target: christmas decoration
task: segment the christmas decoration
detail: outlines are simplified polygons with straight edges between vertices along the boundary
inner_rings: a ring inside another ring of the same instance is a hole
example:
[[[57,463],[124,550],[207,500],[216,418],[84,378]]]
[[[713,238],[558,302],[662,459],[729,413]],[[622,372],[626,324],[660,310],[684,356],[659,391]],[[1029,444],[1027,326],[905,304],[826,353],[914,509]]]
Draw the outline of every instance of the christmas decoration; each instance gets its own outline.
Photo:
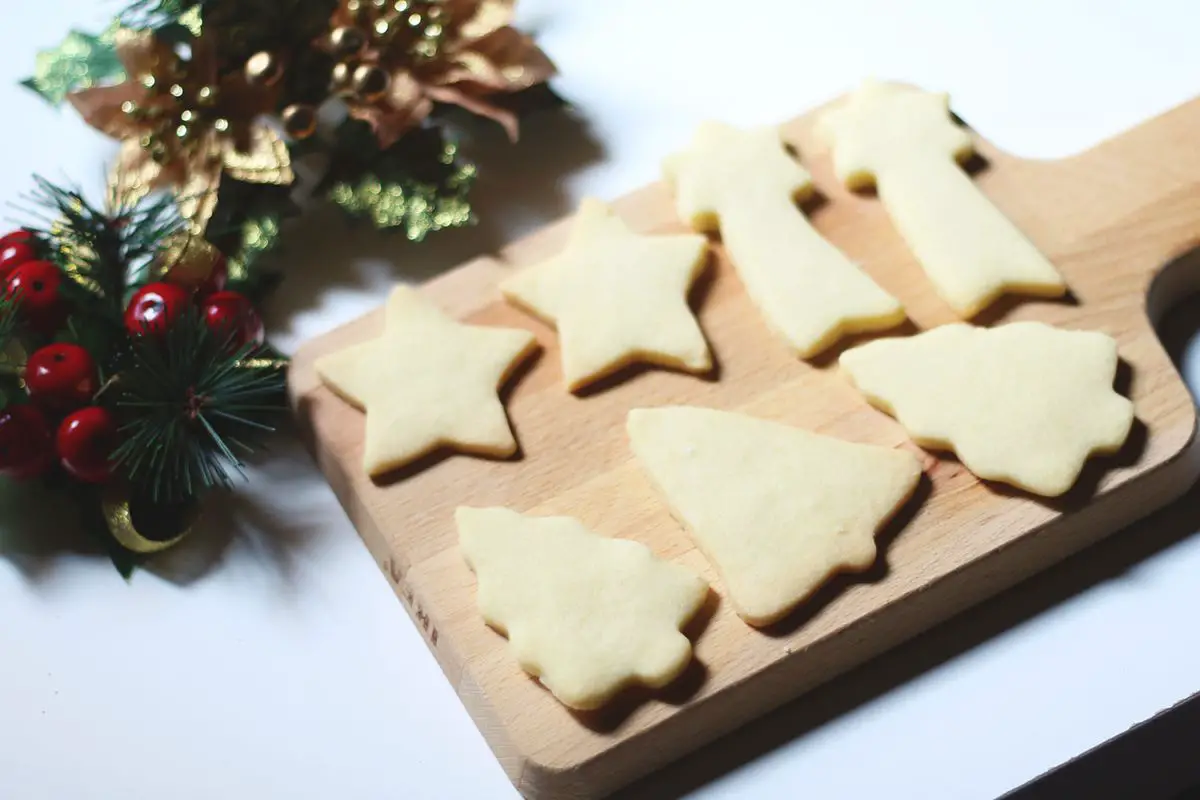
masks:
[[[42,479],[80,505],[82,521],[114,545],[114,560],[125,571],[133,564],[125,551],[148,555],[180,541],[193,527],[202,498],[210,491],[230,486],[233,474],[285,410],[283,360],[262,343],[260,318],[245,295],[225,291],[200,298],[195,286],[154,279],[158,273],[169,275],[189,226],[171,201],[119,205],[109,212],[90,205],[80,193],[40,181],[35,197],[53,222],[44,229],[28,229],[24,242],[43,257],[17,266],[9,276],[0,307],[0,388],[5,404],[0,413],[0,476],[20,480]],[[237,329],[207,323],[199,306],[219,299],[232,293],[237,304],[220,303]]]
[[[124,574],[142,557],[172,547],[202,526],[204,498],[232,486],[246,459],[285,413],[285,360],[265,343],[260,306],[281,275],[265,267],[268,255],[285,245],[285,222],[302,211],[295,190],[412,241],[475,221],[468,197],[476,172],[447,133],[444,113],[453,107],[498,123],[515,140],[520,112],[562,104],[545,85],[555,68],[529,37],[510,27],[514,0],[135,0],[101,33],[72,30],[58,46],[38,54],[33,76],[22,83],[52,104],[67,104],[117,144],[103,200],[91,202],[78,191],[36,179],[30,225],[0,238],[0,477],[43,481],[79,506],[84,527],[101,535]]]
[[[251,206],[277,220],[292,213],[287,191],[295,181],[294,162],[318,151],[328,156],[326,177],[316,182],[326,198],[353,217],[367,217],[377,228],[399,229],[416,242],[432,231],[469,224],[473,220],[465,197],[475,172],[445,137],[440,112],[454,106],[499,123],[513,140],[518,134],[518,98],[532,96],[556,70],[529,37],[510,26],[514,0],[139,0],[100,36],[73,32],[61,48],[40,55],[37,74],[25,83],[51,102],[69,102],[89,124],[121,142],[110,178],[111,202],[132,203],[157,189],[172,192],[192,234],[203,235],[233,257],[247,242],[238,229],[257,216]],[[560,102],[550,91],[536,96],[550,107]],[[362,149],[362,130],[372,139],[372,147]]]

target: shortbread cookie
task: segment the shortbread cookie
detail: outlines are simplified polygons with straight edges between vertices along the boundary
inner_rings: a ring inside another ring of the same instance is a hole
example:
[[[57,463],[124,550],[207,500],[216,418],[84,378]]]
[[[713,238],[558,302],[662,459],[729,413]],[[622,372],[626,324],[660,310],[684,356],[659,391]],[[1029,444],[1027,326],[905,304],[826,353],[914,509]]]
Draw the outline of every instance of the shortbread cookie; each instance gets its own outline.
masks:
[[[458,508],[456,515],[461,550],[478,579],[477,604],[487,624],[508,637],[511,651],[523,670],[537,677],[566,706],[583,711],[600,707],[627,684],[663,687],[677,677],[692,659],[691,642],[679,630],[702,608],[709,590],[705,581],[683,567],[659,560],[641,543],[600,536],[570,517],[529,517],[501,508]]]
[[[910,338],[880,340],[846,352],[839,359],[842,369],[872,404],[897,418],[919,446],[953,451],[970,472],[983,479],[1000,481],[1043,496],[1061,496],[1075,483],[1090,454],[1119,451],[1130,432],[1134,416],[1133,404],[1112,389],[1118,363],[1117,342],[1099,332],[1062,330],[1037,322],[1016,322],[988,330],[957,322]]]
[[[846,334],[892,328],[905,320],[905,312],[899,303],[814,229],[794,203],[813,194],[811,175],[786,152],[778,130],[772,128],[746,131],[712,122],[701,125],[689,150],[665,160],[664,175],[674,189],[678,215],[698,231],[719,231],[726,249],[751,298],[770,325],[802,359],[816,356]]]
[[[384,330],[380,337],[317,359],[315,369],[323,383],[349,403],[366,412],[363,467],[370,476],[382,475],[442,446],[489,456],[506,456],[516,452],[516,443],[497,391],[518,364],[537,350],[536,338],[528,331],[465,325],[452,320],[410,288],[399,285],[389,294]]]
[[[577,390],[634,362],[649,363],[701,373],[711,370],[712,361],[707,342],[687,303],[688,291],[707,263],[707,241],[699,235],[645,236],[633,232],[601,202],[586,198],[580,206],[565,250],[555,258],[521,272],[501,285],[504,297],[556,326],[561,340],[563,370],[568,390]]]
[[[958,164],[975,153],[970,133],[951,118],[948,95],[869,80],[841,106],[824,113],[818,128],[832,146],[835,171],[849,189],[875,187],[889,215],[942,298],[964,319],[976,314],[1006,292],[1058,298],[1068,288],[1057,270],[1015,225],[988,201]]]
[[[837,572],[866,570],[876,559],[875,534],[915,492],[921,473],[920,462],[911,452],[852,443],[744,415],[696,407],[665,407],[630,411],[627,427],[635,454],[665,496],[675,516],[683,522],[720,573],[736,612],[751,626],[766,626],[781,619]]]

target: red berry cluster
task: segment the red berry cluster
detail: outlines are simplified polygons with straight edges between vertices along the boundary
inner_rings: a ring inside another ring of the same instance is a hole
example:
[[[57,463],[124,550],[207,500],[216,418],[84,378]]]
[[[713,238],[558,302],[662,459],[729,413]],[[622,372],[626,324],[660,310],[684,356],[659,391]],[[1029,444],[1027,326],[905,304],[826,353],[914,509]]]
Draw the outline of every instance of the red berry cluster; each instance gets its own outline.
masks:
[[[86,483],[103,483],[111,475],[110,455],[116,444],[117,425],[110,411],[90,404],[98,388],[98,375],[95,363],[87,350],[75,344],[59,343],[39,348],[29,356],[25,370],[25,383],[31,403],[10,406],[0,412],[0,474],[17,479],[34,479],[46,473],[57,459],[68,473]],[[36,238],[28,231],[17,231],[0,238],[0,277],[8,297],[17,299],[19,320],[31,331],[49,337],[64,325],[68,311],[61,293],[62,273],[54,263],[39,258]]]
[[[92,404],[99,387],[97,366],[86,349],[75,344],[54,343],[34,351],[27,360],[24,377],[30,403],[9,406],[0,412],[0,475],[22,480],[38,478],[50,471],[56,458],[68,474],[85,483],[105,483],[112,475],[111,455],[119,442],[117,421],[108,409]],[[226,290],[227,266],[223,256],[215,263],[206,282],[194,288],[170,282],[156,282],[141,287],[129,301],[123,318],[130,335],[163,335],[191,302],[199,303],[204,321],[218,335],[229,338],[234,348],[263,341],[263,321],[243,294]],[[20,323],[35,333],[49,337],[63,328],[68,310],[61,293],[62,273],[54,263],[39,258],[36,238],[25,230],[0,237],[0,278],[8,296],[16,299]]]
[[[218,256],[207,279],[199,286],[193,287],[168,281],[150,283],[140,288],[131,299],[125,311],[125,326],[131,334],[163,335],[192,301],[198,303],[205,323],[219,336],[230,338],[232,347],[239,348],[250,343],[262,343],[264,334],[262,320],[247,297],[237,292],[226,290],[228,267],[224,256]]]
[[[56,457],[69,474],[86,483],[103,483],[111,476],[110,456],[117,443],[117,424],[111,412],[102,407],[90,404],[98,388],[98,375],[94,361],[85,349],[75,344],[59,343],[42,347],[31,354],[26,364],[25,382],[31,403],[9,406],[0,412],[0,474],[17,479],[32,479],[44,475],[52,465]]]

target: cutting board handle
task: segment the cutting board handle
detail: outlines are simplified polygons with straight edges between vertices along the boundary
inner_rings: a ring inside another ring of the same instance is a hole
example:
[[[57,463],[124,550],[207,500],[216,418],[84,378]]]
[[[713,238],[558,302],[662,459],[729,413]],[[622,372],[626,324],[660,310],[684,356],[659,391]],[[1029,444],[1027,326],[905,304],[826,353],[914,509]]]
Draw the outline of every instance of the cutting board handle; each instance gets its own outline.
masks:
[[[1195,98],[1130,130],[1077,155],[1058,161],[1062,186],[1086,187],[1086,194],[1099,202],[1079,202],[1079,194],[1062,200],[1071,203],[1074,230],[1084,232],[1079,247],[1093,264],[1110,262],[1102,253],[1118,242],[1137,244],[1127,261],[1106,264],[1108,268],[1137,276],[1147,294],[1147,311],[1154,322],[1181,299],[1200,290],[1200,190],[1200,97]]]

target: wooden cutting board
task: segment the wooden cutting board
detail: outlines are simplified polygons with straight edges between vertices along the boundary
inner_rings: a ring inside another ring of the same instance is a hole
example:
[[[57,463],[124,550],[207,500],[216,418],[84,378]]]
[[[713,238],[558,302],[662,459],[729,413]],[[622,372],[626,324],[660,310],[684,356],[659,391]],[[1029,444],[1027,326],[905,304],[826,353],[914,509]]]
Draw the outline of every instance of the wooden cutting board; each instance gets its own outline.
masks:
[[[982,142],[978,184],[1059,267],[1073,290],[1070,302],[1004,300],[975,321],[982,325],[1027,318],[1115,336],[1125,364],[1117,385],[1136,402],[1137,428],[1121,454],[1090,463],[1077,489],[1052,503],[980,483],[951,458],[924,455],[928,478],[907,514],[882,535],[880,563],[864,577],[839,579],[784,623],[762,633],[745,626],[719,597],[722,584],[631,459],[622,424],[631,407],[684,403],[741,411],[860,442],[909,447],[898,423],[869,407],[835,371],[835,356],[810,366],[791,357],[751,304],[718,245],[711,280],[696,293],[695,306],[720,366],[718,380],[706,380],[665,371],[640,371],[582,398],[563,390],[554,331],[501,302],[495,287],[499,278],[558,251],[565,239],[564,221],[426,284],[427,295],[462,321],[531,329],[546,350],[512,385],[505,398],[523,454],[507,462],[456,455],[432,458],[384,482],[374,483],[361,470],[364,417],[320,386],[311,365],[316,357],[378,334],[382,320],[378,311],[310,342],[297,353],[291,372],[291,398],[323,472],[515,786],[528,797],[593,797],[606,794],[1064,558],[1179,496],[1200,474],[1194,402],[1156,336],[1146,309],[1162,310],[1195,284],[1190,271],[1163,269],[1200,241],[1200,98],[1085,153],[1059,161],[1030,161],[1009,156]],[[475,608],[475,579],[458,552],[452,511],[462,504],[575,516],[600,533],[638,539],[663,557],[688,565],[711,580],[715,598],[693,629],[696,660],[680,680],[661,693],[631,692],[600,713],[572,714],[516,666],[502,637],[485,627]],[[916,328],[926,329],[955,319],[934,293],[876,199],[840,189],[812,132],[815,111],[784,127],[826,198],[811,214],[815,225],[903,302]],[[665,187],[656,183],[618,200],[614,208],[638,230],[660,233],[683,232]]]

